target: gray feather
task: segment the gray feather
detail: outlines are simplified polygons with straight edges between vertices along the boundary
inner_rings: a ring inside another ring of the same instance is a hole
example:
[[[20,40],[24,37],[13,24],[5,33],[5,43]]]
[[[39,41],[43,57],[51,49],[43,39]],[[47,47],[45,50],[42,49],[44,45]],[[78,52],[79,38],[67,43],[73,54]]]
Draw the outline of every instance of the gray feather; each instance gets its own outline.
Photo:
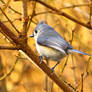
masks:
[[[92,56],[88,54],[78,50],[72,49],[69,51],[79,53],[85,55]]]
[[[79,54],[89,55],[85,53],[77,50],[74,50],[72,46],[66,41],[64,39],[61,35],[54,30],[54,28],[53,28],[47,24],[45,24],[42,22],[41,22],[36,26],[35,30],[38,30],[39,32],[39,34],[37,38],[37,42],[38,44],[50,47],[60,51],[64,53],[69,53],[69,51],[72,52],[81,53]]]
[[[37,39],[37,43],[41,45],[47,46],[53,48],[62,52],[66,53],[66,51],[69,47],[71,50],[71,46],[65,42],[65,41],[61,39],[61,41],[57,39],[59,38],[52,37],[46,36],[48,37],[40,37]]]
[[[38,24],[36,28],[36,30],[39,30],[40,31],[39,35],[37,39],[37,42],[38,44],[46,46],[51,47],[60,51],[62,51],[66,52],[68,48],[69,49],[72,49],[72,47],[69,43],[64,40],[62,36],[53,29],[53,28],[46,24]]]

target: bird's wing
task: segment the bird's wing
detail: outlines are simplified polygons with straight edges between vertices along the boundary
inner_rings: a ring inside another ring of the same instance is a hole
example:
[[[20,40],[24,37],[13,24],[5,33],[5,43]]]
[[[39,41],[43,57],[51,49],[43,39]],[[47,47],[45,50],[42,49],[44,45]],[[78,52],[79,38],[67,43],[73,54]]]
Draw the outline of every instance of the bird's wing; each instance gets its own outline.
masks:
[[[67,53],[67,49],[72,49],[72,46],[65,41],[64,39],[57,37],[52,37],[48,36],[46,37],[38,37],[37,42],[37,43],[41,45],[50,47],[65,53]]]

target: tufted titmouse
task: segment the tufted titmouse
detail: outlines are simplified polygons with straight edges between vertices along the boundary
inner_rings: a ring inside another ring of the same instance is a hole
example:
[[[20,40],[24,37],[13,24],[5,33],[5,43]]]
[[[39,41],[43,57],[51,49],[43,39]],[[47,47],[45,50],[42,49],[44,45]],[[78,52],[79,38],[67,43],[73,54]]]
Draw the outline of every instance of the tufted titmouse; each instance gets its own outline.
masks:
[[[43,57],[47,58],[49,60],[53,60],[58,62],[56,64],[53,68],[52,66],[52,71],[54,71],[54,68],[59,64],[61,59],[70,53],[74,52],[86,55],[88,55],[88,54],[81,51],[80,51],[73,49],[73,47],[66,41],[65,41],[63,37],[58,33],[50,26],[43,21],[39,23],[36,27],[34,31],[34,33],[29,37],[34,37],[36,45],[36,48],[39,53],[41,57]],[[42,58],[41,59],[42,62]]]

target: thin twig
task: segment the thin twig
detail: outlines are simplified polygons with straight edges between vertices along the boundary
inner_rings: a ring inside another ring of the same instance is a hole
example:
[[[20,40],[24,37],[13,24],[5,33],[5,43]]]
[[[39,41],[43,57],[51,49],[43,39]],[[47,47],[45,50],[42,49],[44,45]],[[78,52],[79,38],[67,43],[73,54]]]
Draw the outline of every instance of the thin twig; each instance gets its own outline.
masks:
[[[73,54],[71,55],[72,57],[72,67],[74,78],[74,84],[77,85],[76,77],[75,72],[75,67],[73,58]],[[70,41],[70,44],[72,44],[74,36],[74,34],[75,30],[72,30],[72,37]]]
[[[80,92],[69,83],[63,79],[64,82],[68,85],[76,91],[74,92]]]
[[[21,33],[19,31],[14,25],[8,17],[1,8],[0,6],[0,9],[1,11],[10,23],[17,32],[17,33]]]
[[[83,84],[84,80],[83,75],[84,77],[84,73],[82,73],[81,76],[81,84],[82,82],[81,87],[81,92],[83,92]]]
[[[35,13],[36,6],[36,2],[35,0],[33,7],[33,11],[30,19],[29,22],[27,29],[27,31],[28,31],[31,23],[34,16],[36,16]]]
[[[20,48],[19,47],[9,46],[0,46],[0,50],[19,50]]]
[[[74,78],[74,84],[77,85],[76,76],[75,71],[75,67],[73,58],[73,54],[71,55],[72,59],[72,67]],[[74,34],[75,30],[72,30],[72,37],[70,41],[70,44],[72,44],[74,36]]]
[[[27,88],[24,84],[22,84],[26,92],[29,92]]]
[[[76,29],[72,30],[72,37],[70,41],[70,44],[72,44],[74,38],[74,34],[75,30]],[[76,28],[76,27],[75,26],[75,28]]]
[[[65,63],[61,72],[63,73],[64,70],[67,64],[69,56],[67,56]],[[72,44],[74,36],[74,34],[75,30],[72,30],[72,37],[70,41],[70,44]]]
[[[91,57],[89,57],[87,62],[86,71],[85,76],[84,74],[83,79],[84,81],[89,74],[88,70],[90,59],[91,61]],[[81,81],[77,84],[76,89],[78,89],[78,88],[82,81]]]
[[[44,88],[46,92],[49,92],[48,89],[49,80],[47,75],[45,75],[45,88]],[[46,59],[47,66],[49,66],[49,61]]]
[[[89,20],[89,25],[92,26],[91,24],[92,24],[91,22],[92,20],[91,16],[92,18],[92,1],[90,0],[90,5],[89,6],[90,10],[89,17],[90,15]]]
[[[54,92],[53,89],[53,81],[51,80],[49,84],[50,86],[49,85],[50,89],[49,87],[49,92]]]
[[[61,8],[60,7],[61,10],[64,9],[74,8],[79,7],[83,7],[87,6],[87,7],[91,4],[87,3],[89,4],[84,4],[72,5]]]
[[[21,15],[23,14],[19,12],[12,8],[11,6],[7,6],[5,2],[2,0],[0,0],[3,4],[14,12],[20,15]]]
[[[9,72],[0,78],[0,81],[5,79],[6,77],[10,76],[12,72],[13,72],[15,67],[17,63],[19,58],[17,57],[15,62],[14,63],[14,64]],[[19,53],[19,55],[20,55],[20,54]]]
[[[72,68],[73,72],[74,80],[75,87],[77,84],[76,75],[75,72],[76,74],[75,70],[76,66],[75,68],[73,57],[73,54],[71,54],[72,60]]]
[[[61,73],[63,73],[64,70],[67,64],[69,56],[67,56],[65,63],[62,69]]]
[[[44,6],[52,10],[54,11],[52,12],[55,12],[59,15],[61,15],[69,19],[74,22],[79,24],[89,29],[92,29],[92,27],[89,25],[84,23],[79,20],[77,20],[64,12],[62,12],[59,10],[51,6],[40,0],[37,0],[37,2],[38,2]],[[34,0],[29,0],[32,1],[36,1]]]
[[[89,72],[88,71],[89,65],[91,58],[92,57],[89,57],[87,63],[86,70],[86,74],[87,76]]]
[[[53,81],[49,79],[47,75],[45,75],[45,91],[48,92],[53,92]],[[49,67],[50,65],[50,63],[48,59],[46,59],[47,66]]]
[[[2,80],[1,82],[0,80],[0,84],[3,86],[0,87],[0,91],[3,92],[8,92],[7,89],[6,84],[6,80]],[[3,65],[1,55],[0,57],[0,77],[4,75],[3,68],[4,70],[4,66]]]
[[[91,4],[80,4],[78,5],[74,5],[61,8],[58,10],[62,10],[65,9],[78,7],[89,6]],[[48,10],[50,11],[45,11],[37,13],[35,13],[35,17],[37,15],[43,14],[50,13],[58,14],[57,13],[52,11],[53,10]]]
[[[22,32],[25,39],[27,35],[27,30],[28,18],[27,3],[27,0],[22,0],[23,10],[23,32]]]
[[[18,18],[14,19],[12,22],[11,20],[12,23],[19,20],[19,21],[23,21],[22,20],[21,18]],[[4,23],[8,22],[10,21],[1,21]]]

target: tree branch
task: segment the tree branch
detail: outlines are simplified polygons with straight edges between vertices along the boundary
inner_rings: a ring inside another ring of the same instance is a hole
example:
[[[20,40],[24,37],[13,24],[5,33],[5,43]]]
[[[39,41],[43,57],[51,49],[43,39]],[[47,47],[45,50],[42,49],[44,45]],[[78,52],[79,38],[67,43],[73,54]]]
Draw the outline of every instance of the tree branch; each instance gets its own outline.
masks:
[[[16,13],[20,15],[22,15],[22,14],[14,9],[10,6],[6,5],[6,3],[2,0],[0,0],[4,5]]]
[[[0,50],[19,50],[20,48],[19,47],[9,46],[0,46]]]
[[[6,80],[2,80],[1,82],[0,80],[0,91],[3,92],[7,92],[8,91],[7,88],[6,84]],[[0,57],[0,77],[4,75],[4,70],[3,72],[4,66],[3,65],[1,55]],[[1,85],[2,85],[2,86],[1,87]]]
[[[9,22],[17,32],[18,33],[20,33],[18,29],[16,28],[8,17],[4,12],[0,6],[0,9],[3,14],[7,19]]]
[[[26,40],[25,41],[27,42],[27,29],[28,19],[27,6],[27,0],[22,0],[23,10],[23,30],[22,34],[23,36]]]
[[[27,33],[28,32],[30,25],[34,16],[37,16],[35,14],[36,2],[35,0],[33,7],[33,11],[30,19],[29,22],[27,29]]]
[[[23,38],[19,38],[11,32],[12,31],[8,28],[0,21],[0,25],[1,31],[4,35],[5,33],[5,36],[7,36],[11,39],[13,40],[16,45],[16,46],[20,46],[20,48],[24,53],[28,55],[30,59],[34,61],[34,63],[40,67],[40,69],[44,71],[57,85],[65,92],[75,92],[75,90],[73,89],[68,85],[54,73],[52,75],[52,71],[43,61],[41,65],[40,63],[40,59],[32,50],[25,42],[25,45],[23,40],[20,40]]]
[[[0,76],[0,81],[3,80],[10,75],[11,75],[12,71],[13,72],[16,65],[18,61],[19,57],[17,57],[13,65],[13,66],[9,72],[1,77]]]
[[[76,19],[65,13],[60,11],[57,9],[51,6],[40,0],[37,0],[37,2],[38,2],[48,8],[54,11],[55,12],[59,15],[61,15],[69,19],[74,22],[79,24],[89,29],[92,29],[92,26],[91,26],[80,21]],[[35,1],[36,0],[29,0],[31,1]]]

